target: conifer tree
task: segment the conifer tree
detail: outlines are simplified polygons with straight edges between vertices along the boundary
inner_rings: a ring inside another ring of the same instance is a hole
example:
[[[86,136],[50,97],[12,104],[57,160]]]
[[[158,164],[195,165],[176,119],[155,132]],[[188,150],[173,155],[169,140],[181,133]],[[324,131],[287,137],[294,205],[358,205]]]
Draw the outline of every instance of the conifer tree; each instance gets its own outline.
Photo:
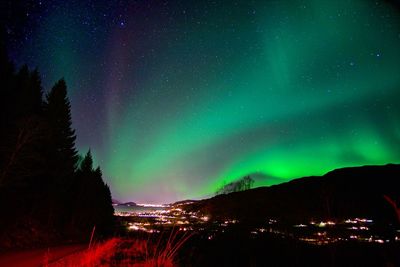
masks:
[[[76,166],[78,158],[77,152],[75,148],[75,132],[72,128],[71,111],[71,107],[67,95],[67,89],[65,81],[61,78],[53,87],[46,97],[46,102],[44,108],[44,112],[49,130],[49,137],[46,145],[43,149],[46,155],[48,167],[48,175],[50,179],[48,222],[49,227],[53,227],[59,230],[63,229],[70,219],[72,214],[71,195],[74,179]]]
[[[113,227],[113,216],[114,210],[112,206],[111,194],[108,186],[103,182],[102,173],[99,167],[93,170],[93,161],[90,149],[82,160],[77,172],[75,184],[80,186],[78,187],[74,187],[74,204],[72,218],[73,223],[75,228],[87,233],[95,226],[98,234],[109,234]]]
[[[80,171],[84,174],[86,175],[92,172],[93,172],[93,160],[90,149],[89,149],[87,153],[84,157],[80,165]]]
[[[3,28],[4,27],[0,27],[0,84],[1,82],[0,91],[0,125],[1,129],[6,129],[7,127],[5,124],[9,121],[9,117],[10,111],[14,103],[11,98],[11,88],[14,78],[14,66],[8,58],[6,46],[5,36],[5,32]],[[0,133],[0,137],[2,137],[3,133]]]
[[[11,96],[12,99],[15,99],[16,103],[15,107],[14,109],[16,118],[26,117],[24,116],[28,115],[29,111],[27,107],[29,106],[29,99],[28,95],[29,89],[29,83],[30,77],[29,69],[27,65],[23,65],[19,70],[16,75],[14,85],[12,89]]]
[[[42,113],[43,105],[43,89],[41,83],[41,81],[38,69],[36,69],[30,73],[29,82],[29,88],[27,94],[29,98],[28,107],[30,112],[36,115],[40,115]]]
[[[71,107],[67,95],[67,87],[64,79],[60,79],[53,87],[47,96],[47,102],[45,106],[45,112],[51,131],[51,142],[50,146],[52,150],[52,158],[54,169],[55,171],[63,176],[72,176],[76,167],[78,156],[75,147],[75,138],[76,140],[75,132],[72,127],[71,110],[70,112]]]
[[[114,224],[114,209],[112,205],[112,199],[110,189],[108,185],[104,183],[100,166],[94,171],[96,182],[98,183],[99,189],[97,200],[99,209],[98,210],[98,216],[99,220],[98,227],[100,233],[105,235],[110,234],[113,228]]]

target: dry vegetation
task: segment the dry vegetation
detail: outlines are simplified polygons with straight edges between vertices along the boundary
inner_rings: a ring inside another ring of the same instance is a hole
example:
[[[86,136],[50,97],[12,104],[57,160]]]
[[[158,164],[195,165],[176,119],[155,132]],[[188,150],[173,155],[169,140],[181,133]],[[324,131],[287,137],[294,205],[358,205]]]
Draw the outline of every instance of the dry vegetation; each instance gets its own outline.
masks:
[[[191,234],[181,234],[177,231],[172,231],[168,234],[161,234],[156,240],[153,238],[136,238],[138,239],[128,238],[124,239],[116,238],[111,239],[102,243],[95,244],[86,250],[69,256],[53,263],[48,264],[49,255],[44,255],[44,266],[53,267],[74,267],[109,266],[140,267],[172,267],[177,266],[177,253],[182,246],[191,236]]]

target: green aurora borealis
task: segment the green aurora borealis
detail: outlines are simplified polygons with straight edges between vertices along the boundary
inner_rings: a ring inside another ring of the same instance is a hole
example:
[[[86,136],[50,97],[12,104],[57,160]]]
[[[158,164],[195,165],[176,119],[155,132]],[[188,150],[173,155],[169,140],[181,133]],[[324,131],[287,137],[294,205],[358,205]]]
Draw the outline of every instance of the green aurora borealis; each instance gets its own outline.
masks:
[[[308,175],[319,175],[338,167],[400,162],[400,12],[396,5],[385,1],[308,1],[189,1],[158,3],[144,1],[130,2],[125,9],[118,4],[99,4],[93,6],[71,1],[75,4],[59,3],[60,8],[47,12],[32,34],[32,41],[23,44],[17,60],[39,67],[47,87],[63,75],[69,86],[78,146],[82,152],[90,147],[116,199],[155,203],[208,196],[223,184],[249,174],[256,178],[256,186],[269,185]],[[90,21],[89,25],[80,23],[83,16]],[[35,50],[37,56],[27,57]],[[107,17],[102,13],[111,10]]]

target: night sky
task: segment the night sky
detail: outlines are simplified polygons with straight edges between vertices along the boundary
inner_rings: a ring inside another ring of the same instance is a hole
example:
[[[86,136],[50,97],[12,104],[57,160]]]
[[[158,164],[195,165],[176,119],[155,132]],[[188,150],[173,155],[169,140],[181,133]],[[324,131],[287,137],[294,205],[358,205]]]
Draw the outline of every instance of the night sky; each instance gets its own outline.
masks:
[[[114,198],[125,201],[164,203],[182,199],[208,196],[223,184],[249,174],[256,179],[256,185],[269,185],[308,175],[320,175],[335,168],[371,164],[400,163],[400,10],[397,2],[357,0],[339,1],[269,1],[265,0],[255,1],[110,1],[43,0],[39,1],[3,1],[1,9],[9,40],[10,57],[20,66],[23,62],[40,70],[46,91],[62,76],[67,80],[72,107],[73,124],[77,134],[77,146],[82,154],[90,147],[96,161],[102,168],[106,182],[110,185]]]

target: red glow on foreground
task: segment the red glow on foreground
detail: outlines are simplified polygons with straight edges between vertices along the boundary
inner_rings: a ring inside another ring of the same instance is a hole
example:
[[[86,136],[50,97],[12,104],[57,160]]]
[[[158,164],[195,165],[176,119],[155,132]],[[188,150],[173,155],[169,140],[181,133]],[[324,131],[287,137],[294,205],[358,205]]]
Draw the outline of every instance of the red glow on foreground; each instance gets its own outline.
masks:
[[[114,238],[102,243],[96,244],[89,249],[76,253],[55,262],[51,263],[47,262],[48,256],[45,254],[43,262],[43,266],[47,267],[66,266],[64,267],[74,266],[78,267],[89,266],[102,266],[102,262],[106,261],[111,258],[114,253],[118,243],[120,239]]]
[[[44,257],[43,266],[48,267],[64,266],[67,267],[74,266],[78,267],[99,266],[150,267],[156,267],[160,266],[167,267],[175,267],[177,253],[182,246],[191,236],[191,234],[186,234],[182,235],[177,231],[173,231],[167,236],[161,235],[157,242],[151,240],[133,239],[124,239],[114,238],[102,243],[96,244],[89,249],[74,254],[52,263],[48,263],[46,254]],[[164,245],[161,240],[168,240]]]

